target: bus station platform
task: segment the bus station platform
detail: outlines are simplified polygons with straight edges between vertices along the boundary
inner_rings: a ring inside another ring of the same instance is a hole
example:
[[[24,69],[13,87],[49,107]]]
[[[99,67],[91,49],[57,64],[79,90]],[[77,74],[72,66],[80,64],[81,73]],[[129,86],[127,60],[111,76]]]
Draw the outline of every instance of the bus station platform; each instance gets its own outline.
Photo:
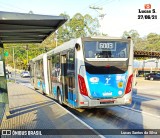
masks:
[[[1,125],[2,121],[4,115],[5,109],[5,104],[4,103],[0,103],[0,123]]]
[[[34,130],[32,131],[41,130],[43,131],[41,132],[40,132],[38,137],[50,137],[71,137],[69,138],[76,137],[82,137],[80,138],[87,137],[100,137],[100,136],[96,134],[96,132],[92,130],[86,124],[82,122],[73,115],[63,107],[62,107],[58,104],[52,99],[30,88],[17,83],[8,82],[9,107],[10,113],[8,117],[7,115],[7,119],[3,119],[1,123],[0,129],[3,130],[23,130],[24,132],[23,134],[21,133],[11,133],[11,135],[17,135],[11,137],[16,137],[20,134],[21,136],[21,137],[32,137],[31,135],[29,136],[28,135],[28,130]],[[78,130],[75,132],[81,132],[82,134],[75,135],[74,130]],[[38,131],[37,132],[37,134],[33,134],[34,136],[38,135]],[[84,130],[88,130],[85,132],[89,134],[87,134],[86,135]],[[2,135],[2,137],[6,137],[6,135]],[[72,133],[70,135],[70,132],[74,132]],[[26,135],[28,136],[22,136],[22,135]],[[53,132],[55,132],[55,136],[54,134]],[[68,130],[68,135],[67,133]]]

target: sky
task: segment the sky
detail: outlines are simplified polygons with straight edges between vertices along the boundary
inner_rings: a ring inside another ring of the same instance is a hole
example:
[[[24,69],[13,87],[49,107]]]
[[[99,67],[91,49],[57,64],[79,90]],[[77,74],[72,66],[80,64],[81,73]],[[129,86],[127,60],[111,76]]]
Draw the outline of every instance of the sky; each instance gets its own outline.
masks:
[[[150,33],[155,33],[160,34],[160,0],[0,0],[0,11],[17,12],[23,13],[27,13],[32,10],[34,14],[53,15],[58,15],[62,13],[66,13],[67,14],[71,17],[77,13],[81,13],[82,15],[89,14],[93,17],[97,17],[99,20],[101,24],[101,31],[106,34],[110,36],[114,36],[121,37],[124,31],[129,31],[132,29],[137,30],[141,37],[145,37],[146,36]],[[144,5],[146,4],[151,4],[151,10],[155,9],[156,13],[138,13],[138,9],[143,10],[144,10]],[[157,16],[157,19],[138,19],[138,15],[143,15],[141,16],[150,15]],[[89,6],[96,6],[104,9],[98,12],[94,9],[89,8]],[[99,15],[103,13],[105,15],[102,21],[99,17],[99,16]]]

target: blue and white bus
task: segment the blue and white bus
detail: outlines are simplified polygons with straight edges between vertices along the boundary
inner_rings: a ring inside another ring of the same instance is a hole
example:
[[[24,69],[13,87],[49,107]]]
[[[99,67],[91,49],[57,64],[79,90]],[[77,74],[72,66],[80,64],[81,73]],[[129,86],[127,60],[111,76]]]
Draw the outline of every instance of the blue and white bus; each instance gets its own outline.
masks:
[[[49,95],[55,99],[61,104],[65,104],[71,107],[76,108],[91,108],[130,104],[132,100],[132,90],[133,68],[133,46],[131,38],[125,39],[120,38],[102,37],[87,37],[85,38],[79,38],[71,40],[57,47],[50,51],[35,58],[31,60],[30,64],[31,66],[31,70],[32,82],[35,88],[41,90],[45,94]]]

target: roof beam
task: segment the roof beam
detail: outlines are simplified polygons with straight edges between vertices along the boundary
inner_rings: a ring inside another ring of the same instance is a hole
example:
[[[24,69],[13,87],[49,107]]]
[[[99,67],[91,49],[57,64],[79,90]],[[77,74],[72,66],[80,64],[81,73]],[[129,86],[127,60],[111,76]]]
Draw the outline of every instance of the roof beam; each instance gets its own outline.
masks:
[[[15,32],[17,33],[22,32],[26,32],[24,33],[29,32],[45,32],[56,31],[52,28],[53,29],[36,29],[38,28],[32,29],[25,29],[25,28],[22,30],[16,29],[10,30],[6,29],[4,30],[0,30],[0,33],[8,32],[12,32],[10,33]]]
[[[1,42],[4,43],[40,43],[44,40],[41,39],[40,41],[40,39],[36,40],[32,40],[28,39],[30,40],[24,39],[26,40],[5,40]]]
[[[33,26],[29,25],[31,26],[23,25],[19,25],[5,24],[1,24],[0,26],[0,30],[5,30],[7,28],[9,30],[14,30],[15,28],[22,29],[36,29],[34,28],[39,29],[53,29],[53,27],[39,26]]]

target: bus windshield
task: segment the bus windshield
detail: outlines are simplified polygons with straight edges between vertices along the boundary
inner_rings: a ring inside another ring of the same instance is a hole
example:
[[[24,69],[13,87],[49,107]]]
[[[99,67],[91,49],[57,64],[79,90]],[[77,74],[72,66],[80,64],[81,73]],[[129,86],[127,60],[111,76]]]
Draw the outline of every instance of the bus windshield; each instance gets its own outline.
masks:
[[[129,48],[127,47],[129,47],[127,42],[113,41],[85,41],[84,44],[85,58],[88,59],[93,58],[91,59],[96,58],[128,58]]]

